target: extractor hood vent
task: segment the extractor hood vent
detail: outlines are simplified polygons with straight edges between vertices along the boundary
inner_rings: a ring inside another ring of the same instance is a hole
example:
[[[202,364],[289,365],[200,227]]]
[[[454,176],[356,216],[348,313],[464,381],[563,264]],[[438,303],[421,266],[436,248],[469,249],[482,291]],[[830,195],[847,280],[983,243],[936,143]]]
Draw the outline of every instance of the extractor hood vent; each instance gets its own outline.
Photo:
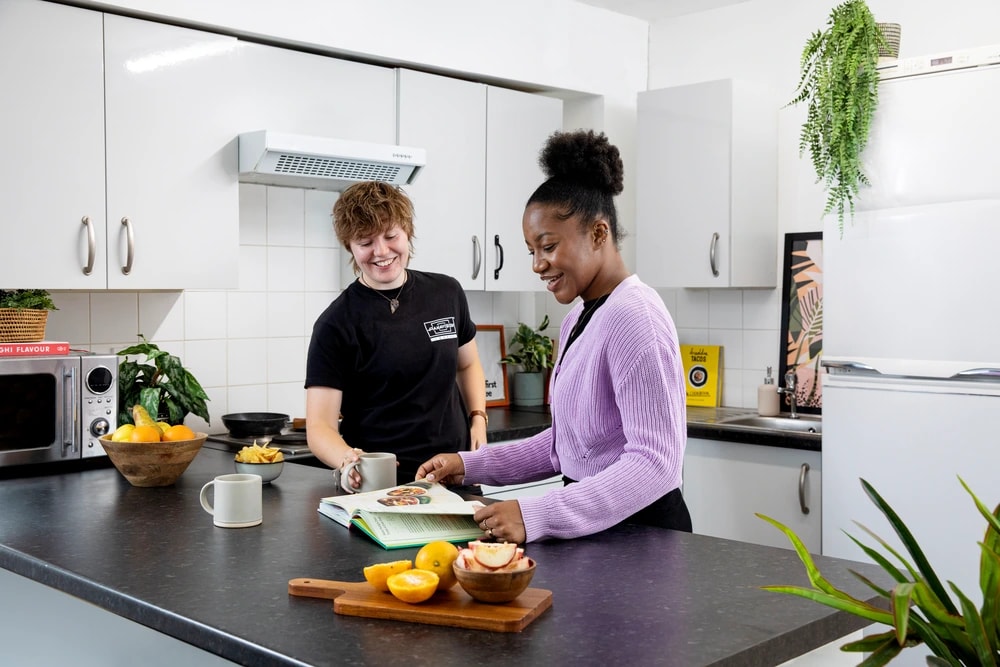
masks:
[[[426,161],[426,150],[418,148],[278,133],[262,130],[239,135],[239,180],[243,182],[321,190],[340,191],[359,181],[374,180],[400,185],[411,184]]]

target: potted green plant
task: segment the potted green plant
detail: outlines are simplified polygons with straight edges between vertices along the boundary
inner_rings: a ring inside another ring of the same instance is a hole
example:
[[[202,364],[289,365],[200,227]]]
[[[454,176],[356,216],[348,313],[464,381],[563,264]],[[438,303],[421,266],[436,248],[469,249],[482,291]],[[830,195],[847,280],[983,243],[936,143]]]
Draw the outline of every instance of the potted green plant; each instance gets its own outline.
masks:
[[[520,366],[522,371],[514,373],[513,384],[513,404],[520,406],[538,406],[544,404],[544,392],[545,372],[553,366],[553,340],[541,332],[546,330],[550,321],[546,314],[536,330],[521,322],[511,341],[514,350],[501,359],[501,363]]]
[[[884,608],[857,599],[834,587],[822,576],[804,545],[793,531],[774,519],[760,514],[756,515],[777,527],[789,538],[806,569],[812,587],[782,586],[764,586],[765,590],[800,596],[871,621],[885,624],[893,629],[842,646],[843,651],[870,652],[871,656],[862,662],[862,666],[883,665],[897,656],[904,648],[924,644],[933,655],[927,658],[928,666],[959,666],[1000,665],[1000,504],[991,513],[960,477],[959,480],[988,524],[984,538],[978,546],[981,551],[980,566],[980,584],[983,595],[982,608],[978,609],[958,587],[948,582],[958,601],[953,601],[904,522],[867,481],[861,480],[864,491],[889,522],[911,558],[912,562],[867,528],[861,526],[890,556],[884,554],[851,536],[854,542],[897,583],[892,590],[885,590],[855,572],[851,572],[887,602]]]
[[[0,342],[35,342],[43,340],[49,311],[57,309],[48,291],[41,289],[16,289],[14,290],[0,290]]]
[[[802,51],[800,63],[801,72],[796,95],[789,105],[806,102],[808,115],[801,129],[799,146],[801,155],[808,149],[818,182],[822,182],[828,193],[823,215],[836,211],[842,235],[845,211],[849,210],[853,217],[855,200],[861,184],[870,184],[862,169],[861,154],[867,143],[872,119],[878,100],[878,75],[879,49],[887,47],[882,32],[864,0],[847,0],[832,10],[825,29],[812,34]]]
[[[182,423],[187,414],[192,413],[211,423],[206,403],[208,396],[198,381],[182,364],[180,359],[149,342],[140,334],[140,343],[118,351],[118,355],[127,356],[119,363],[119,407],[118,424],[134,423],[131,408],[137,404],[142,405],[151,416],[174,425]],[[128,359],[127,355],[140,355],[144,357],[141,361]]]

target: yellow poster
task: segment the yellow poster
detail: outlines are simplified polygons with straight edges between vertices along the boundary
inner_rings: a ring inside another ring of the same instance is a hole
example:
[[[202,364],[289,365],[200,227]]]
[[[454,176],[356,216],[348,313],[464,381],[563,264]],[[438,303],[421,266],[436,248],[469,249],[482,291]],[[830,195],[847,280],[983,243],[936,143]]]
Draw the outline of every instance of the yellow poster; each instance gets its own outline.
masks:
[[[716,407],[720,406],[722,390],[723,351],[722,346],[702,345],[680,345],[685,372],[686,402],[687,406]]]

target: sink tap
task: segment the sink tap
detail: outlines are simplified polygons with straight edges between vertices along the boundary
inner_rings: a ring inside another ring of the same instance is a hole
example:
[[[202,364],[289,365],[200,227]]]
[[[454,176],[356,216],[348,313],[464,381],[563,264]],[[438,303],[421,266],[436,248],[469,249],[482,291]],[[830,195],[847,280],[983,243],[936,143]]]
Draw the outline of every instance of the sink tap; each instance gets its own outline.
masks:
[[[792,419],[798,419],[797,411],[796,386],[796,376],[794,370],[788,370],[785,375],[785,387],[778,387],[776,391],[780,394],[786,394],[789,396],[790,411],[789,417]]]

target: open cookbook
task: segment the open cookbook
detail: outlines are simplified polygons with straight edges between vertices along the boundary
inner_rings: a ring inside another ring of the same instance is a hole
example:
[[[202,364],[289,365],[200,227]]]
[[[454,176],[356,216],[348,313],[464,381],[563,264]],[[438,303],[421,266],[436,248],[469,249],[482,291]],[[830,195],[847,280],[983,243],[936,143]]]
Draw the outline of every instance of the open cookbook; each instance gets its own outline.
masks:
[[[420,546],[432,541],[462,542],[482,538],[483,533],[472,516],[482,504],[474,501],[467,501],[438,483],[415,481],[406,484],[372,492],[326,497],[321,499],[317,511],[347,527],[355,526],[386,549]]]

